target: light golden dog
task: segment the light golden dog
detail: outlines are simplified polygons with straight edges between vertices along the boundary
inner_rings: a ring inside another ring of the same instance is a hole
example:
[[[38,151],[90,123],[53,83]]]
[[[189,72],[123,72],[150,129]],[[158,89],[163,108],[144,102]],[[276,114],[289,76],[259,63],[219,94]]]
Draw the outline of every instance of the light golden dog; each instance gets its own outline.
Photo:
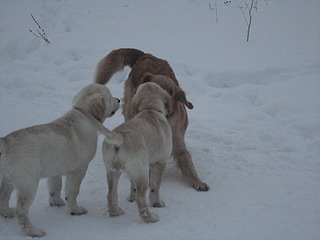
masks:
[[[193,105],[186,98],[185,93],[180,87],[173,71],[167,61],[157,58],[151,54],[147,54],[137,49],[118,49],[111,52],[98,63],[95,80],[96,83],[105,84],[109,81],[113,74],[121,70],[126,66],[131,66],[131,71],[125,83],[124,89],[123,110],[125,121],[131,120],[132,116],[130,109],[132,108],[132,99],[138,88],[141,85],[146,74],[151,75],[151,81],[158,84],[170,94],[174,97],[173,110],[167,117],[172,130],[173,150],[173,155],[176,162],[186,180],[198,191],[208,191],[209,187],[207,184],[200,180],[193,163],[189,151],[187,150],[184,138],[188,123],[188,118],[186,108],[192,109]],[[134,190],[132,186],[131,191],[131,197]]]
[[[98,136],[99,131],[114,141],[114,143],[121,143],[121,139],[117,138],[115,134],[103,127],[102,123],[107,117],[111,117],[119,107],[119,99],[112,97],[109,90],[104,86],[92,83],[83,89],[74,97],[73,108],[63,116],[47,124],[33,126],[13,132],[0,139],[0,214],[6,217],[13,217],[16,215],[23,231],[25,235],[33,237],[41,237],[47,234],[41,229],[34,227],[28,217],[29,208],[33,201],[35,196],[40,178],[47,177],[54,177],[66,175],[66,192],[67,204],[70,210],[71,214],[83,214],[88,212],[84,207],[78,206],[76,199],[79,192],[80,185],[85,175],[88,165],[93,158],[96,152]],[[9,207],[9,200],[13,189],[17,189],[17,202],[15,211]]]
[[[167,160],[170,158],[172,151],[172,138],[171,129],[166,117],[172,111],[172,103],[171,96],[157,84],[148,82],[140,85],[132,100],[131,109],[132,119],[125,122],[113,130],[116,133],[123,137],[123,144],[112,144],[112,139],[106,138],[103,144],[103,156],[107,172],[107,179],[109,188],[108,197],[109,216],[115,216],[122,215],[123,211],[118,205],[117,197],[118,199],[117,188],[121,170],[124,170],[128,175],[132,184],[136,190],[132,196],[136,202],[139,210],[139,214],[144,222],[155,222],[159,219],[157,215],[149,211],[146,202],[146,191],[150,185],[149,199],[152,207],[164,207],[164,203],[159,197],[159,191]],[[144,78],[148,81],[149,77]]]

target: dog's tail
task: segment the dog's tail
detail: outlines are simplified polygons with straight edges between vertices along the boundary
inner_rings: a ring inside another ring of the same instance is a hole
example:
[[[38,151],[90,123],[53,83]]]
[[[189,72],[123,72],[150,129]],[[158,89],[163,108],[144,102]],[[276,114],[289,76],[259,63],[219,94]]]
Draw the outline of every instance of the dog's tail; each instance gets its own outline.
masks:
[[[96,127],[99,132],[99,133],[103,134],[110,143],[115,145],[118,146],[122,145],[123,141],[123,137],[120,135],[110,130],[103,126],[101,122],[100,122],[87,112],[81,108],[75,107],[74,109],[80,112]]]
[[[113,145],[114,148],[117,149],[123,145],[124,141],[123,136],[114,132],[112,132],[113,134],[112,136],[105,134],[104,135],[106,136],[105,141],[109,144]]]
[[[125,66],[129,66],[132,68],[135,63],[141,56],[145,55],[145,53],[136,49],[122,48],[120,49],[114,50],[111,52],[106,56],[100,60],[97,66],[95,78],[94,82],[97,83],[102,84],[106,84],[112,76],[114,74],[117,72],[122,70]]]
[[[115,146],[116,147],[120,147],[123,143],[123,136],[119,134],[104,127],[100,122],[96,121],[96,125],[100,133],[105,136],[105,140],[109,143]]]

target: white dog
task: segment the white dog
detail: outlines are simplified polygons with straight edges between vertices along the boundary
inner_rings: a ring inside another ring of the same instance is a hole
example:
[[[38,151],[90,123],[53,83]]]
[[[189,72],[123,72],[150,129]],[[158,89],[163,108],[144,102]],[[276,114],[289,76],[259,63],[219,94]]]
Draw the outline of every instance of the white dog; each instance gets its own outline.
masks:
[[[85,208],[78,206],[76,199],[79,192],[80,185],[85,175],[88,165],[95,155],[96,151],[98,135],[98,131],[104,134],[115,142],[119,144],[121,140],[114,134],[105,128],[101,124],[107,117],[111,117],[119,108],[119,99],[112,97],[109,90],[104,86],[97,84],[90,84],[79,92],[74,98],[73,104],[73,108],[63,116],[48,124],[38,125],[16,131],[11,133],[0,139],[0,214],[6,217],[13,217],[16,215],[25,235],[33,237],[40,237],[46,235],[44,231],[33,226],[28,217],[29,208],[33,201],[35,196],[40,178],[45,177],[53,177],[66,175],[66,192],[67,204],[72,214],[83,214],[87,212]],[[9,200],[13,189],[17,189],[17,202],[15,211],[9,207]]]
[[[140,85],[133,99],[132,104],[131,112],[134,117],[117,127],[113,131],[123,137],[123,144],[114,144],[107,137],[103,143],[103,157],[107,172],[107,178],[109,190],[108,195],[109,216],[118,216],[123,214],[122,209],[118,206],[117,197],[117,188],[121,170],[124,170],[128,175],[135,189],[133,198],[136,202],[139,210],[139,214],[144,222],[155,222],[159,220],[157,215],[149,211],[146,202],[146,192],[149,186],[149,178],[150,180],[150,192],[149,199],[152,207],[164,207],[164,203],[159,199],[159,190],[166,164],[172,153],[172,136],[171,129],[166,117],[172,111],[172,103],[171,96],[157,84],[149,82]]]

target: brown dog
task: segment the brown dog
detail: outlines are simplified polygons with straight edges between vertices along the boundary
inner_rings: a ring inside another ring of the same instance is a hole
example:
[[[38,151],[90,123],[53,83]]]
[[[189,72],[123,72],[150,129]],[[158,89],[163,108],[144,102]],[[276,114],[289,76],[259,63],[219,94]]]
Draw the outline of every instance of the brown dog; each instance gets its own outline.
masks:
[[[185,93],[179,86],[178,82],[174,73],[167,61],[157,58],[151,54],[147,54],[137,49],[118,49],[111,52],[98,63],[95,79],[95,82],[101,84],[106,84],[112,76],[112,75],[121,70],[126,66],[131,66],[131,71],[125,83],[123,105],[122,107],[125,121],[130,120],[132,116],[130,112],[132,99],[138,88],[143,82],[146,76],[149,75],[150,81],[158,84],[170,94],[175,97],[175,101],[173,104],[173,111],[167,117],[172,130],[173,154],[178,166],[181,170],[184,177],[197,191],[207,191],[210,189],[208,185],[200,180],[193,163],[189,152],[186,148],[184,137],[188,124],[188,118],[186,108],[192,109],[193,107],[192,103],[188,102],[186,98]],[[133,187],[130,191],[134,191]]]

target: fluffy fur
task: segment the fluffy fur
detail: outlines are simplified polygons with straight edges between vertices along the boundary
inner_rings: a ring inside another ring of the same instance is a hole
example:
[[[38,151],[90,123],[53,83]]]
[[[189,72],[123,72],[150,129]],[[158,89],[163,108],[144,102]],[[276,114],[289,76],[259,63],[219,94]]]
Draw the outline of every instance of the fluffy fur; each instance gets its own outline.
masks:
[[[23,231],[25,235],[33,237],[40,237],[46,234],[43,230],[33,226],[28,216],[29,208],[33,201],[35,196],[40,178],[46,177],[50,177],[57,182],[49,184],[52,203],[56,205],[64,203],[60,196],[59,182],[61,175],[66,175],[66,193],[67,203],[71,214],[77,215],[87,213],[87,211],[84,207],[78,206],[76,199],[79,192],[80,185],[85,175],[88,165],[96,153],[98,134],[99,131],[115,141],[113,142],[121,145],[121,140],[101,124],[107,117],[111,117],[119,107],[119,99],[113,98],[108,89],[104,86],[93,83],[83,89],[74,97],[73,108],[63,116],[50,123],[30,127],[13,132],[0,139],[0,214],[6,217],[13,217],[16,215]],[[17,189],[17,203],[14,210],[9,207],[9,200],[13,189]]]
[[[173,150],[173,155],[185,179],[198,191],[209,191],[209,186],[200,179],[195,168],[188,150],[187,150],[184,138],[188,123],[188,117],[186,107],[192,110],[193,106],[192,103],[186,100],[185,92],[181,89],[174,73],[168,62],[164,60],[136,49],[118,49],[111,52],[98,63],[96,72],[95,83],[106,84],[115,72],[122,70],[125,66],[129,66],[132,68],[124,87],[124,96],[122,108],[124,116],[126,121],[130,120],[133,116],[130,109],[132,108],[132,99],[138,88],[142,83],[146,75],[148,75],[151,81],[156,83],[159,85],[174,97],[173,110],[167,117],[172,130]]]
[[[128,175],[134,190],[131,199],[136,201],[139,210],[139,214],[144,222],[155,222],[159,219],[157,215],[149,211],[146,202],[146,191],[150,185],[150,191],[149,198],[150,202],[153,207],[163,207],[164,203],[159,199],[159,190],[166,163],[170,157],[172,152],[172,140],[171,129],[166,117],[172,111],[172,100],[168,93],[155,83],[145,83],[140,85],[132,101],[131,109],[132,119],[127,121],[116,128],[113,131],[123,137],[123,144],[113,144],[107,137],[103,144],[103,156],[107,172],[107,177],[109,189],[108,198],[109,216],[115,216],[122,215],[123,211],[118,205],[117,196],[117,187],[121,171],[124,170]]]

